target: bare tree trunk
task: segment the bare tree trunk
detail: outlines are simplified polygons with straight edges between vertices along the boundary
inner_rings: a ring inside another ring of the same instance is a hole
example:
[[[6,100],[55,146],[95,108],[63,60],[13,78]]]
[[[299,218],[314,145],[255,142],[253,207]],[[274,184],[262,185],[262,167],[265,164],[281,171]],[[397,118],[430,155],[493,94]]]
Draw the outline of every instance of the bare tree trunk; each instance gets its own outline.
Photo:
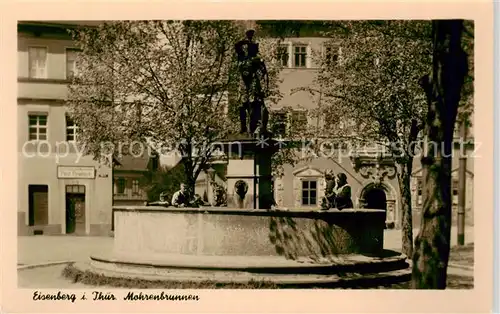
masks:
[[[413,160],[415,152],[411,151],[417,138],[419,130],[419,122],[416,120],[412,120],[406,150],[406,155],[399,166],[398,179],[402,208],[402,252],[407,255],[408,258],[411,258],[413,254],[413,232],[412,209],[411,182],[411,177],[413,166]]]
[[[411,258],[413,253],[413,239],[412,216],[412,211],[411,196],[410,183],[411,173],[413,162],[412,158],[409,158],[406,164],[399,165],[400,170],[398,174],[398,180],[400,191],[400,199],[402,206],[402,252],[407,255],[408,258]]]
[[[186,191],[186,195],[190,201],[192,200],[195,192],[195,185],[194,170],[194,166],[191,158],[183,158],[184,171],[186,182],[183,183],[185,183]]]
[[[433,22],[433,60],[432,77],[427,76],[422,79],[422,86],[426,92],[428,101],[428,110],[425,131],[427,141],[422,162],[424,174],[422,220],[420,231],[416,239],[413,258],[412,281],[412,287],[419,289],[446,289],[447,268],[450,248],[451,218],[451,160],[453,134],[462,87],[467,71],[467,56],[461,46],[461,41],[463,26],[463,20],[439,20]]]

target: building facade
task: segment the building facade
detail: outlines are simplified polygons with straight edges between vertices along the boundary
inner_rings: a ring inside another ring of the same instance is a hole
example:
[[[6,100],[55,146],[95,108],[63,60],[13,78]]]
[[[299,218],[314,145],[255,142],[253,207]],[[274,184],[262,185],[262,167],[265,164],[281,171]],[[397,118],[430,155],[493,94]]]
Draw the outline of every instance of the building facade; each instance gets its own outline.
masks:
[[[294,165],[285,165],[283,177],[275,178],[274,189],[275,199],[278,207],[311,209],[320,207],[322,197],[326,186],[324,176],[326,170],[331,170],[335,173],[345,172],[352,190],[352,199],[355,207],[383,209],[387,211],[386,222],[388,226],[400,227],[402,217],[399,186],[393,162],[390,158],[380,158],[378,150],[375,146],[361,150],[348,152],[341,149],[330,155],[311,159]],[[317,108],[320,99],[306,91],[299,91],[301,87],[315,87],[314,82],[319,66],[315,61],[317,56],[322,55],[336,62],[342,58],[341,43],[337,46],[326,45],[326,39],[319,37],[299,37],[283,39],[281,61],[284,68],[281,73],[282,82],[280,88],[283,98],[271,111],[271,118],[285,129],[287,125],[304,123],[315,125],[322,123],[318,118],[305,116],[305,111]],[[419,226],[422,203],[422,167],[420,157],[414,158],[411,182],[413,218],[413,226]],[[474,158],[467,158],[466,185],[466,223],[473,225],[473,200]],[[452,170],[453,223],[456,223],[458,204],[458,173],[460,154],[459,145],[455,145]],[[474,149],[473,140],[473,129],[469,127],[467,141],[472,144],[465,145],[466,155],[471,155]],[[286,107],[294,108],[285,115],[280,110]],[[458,143],[458,131],[455,135]]]
[[[18,220],[19,234],[60,234],[93,235],[107,234],[111,223],[112,189],[112,175],[110,167],[102,165],[88,156],[82,156],[75,142],[79,130],[66,113],[65,101],[69,79],[76,69],[74,59],[76,51],[73,43],[67,32],[68,26],[39,23],[19,22],[18,27],[18,94],[17,105],[18,111]]]

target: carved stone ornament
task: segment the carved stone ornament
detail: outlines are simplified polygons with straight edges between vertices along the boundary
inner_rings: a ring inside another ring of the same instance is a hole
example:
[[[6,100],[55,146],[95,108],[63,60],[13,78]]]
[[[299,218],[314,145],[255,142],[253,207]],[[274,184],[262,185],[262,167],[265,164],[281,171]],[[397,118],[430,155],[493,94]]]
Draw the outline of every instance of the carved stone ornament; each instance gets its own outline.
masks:
[[[393,178],[396,174],[396,169],[393,160],[389,158],[362,156],[357,155],[352,157],[352,161],[354,169],[364,178],[373,180],[376,184],[380,184],[386,178]]]
[[[359,172],[364,178],[368,178],[373,180],[376,184],[380,184],[386,177],[392,178],[396,174],[396,170],[394,166],[388,165],[381,165],[377,163],[378,164],[370,165],[365,165],[361,167],[360,166]]]

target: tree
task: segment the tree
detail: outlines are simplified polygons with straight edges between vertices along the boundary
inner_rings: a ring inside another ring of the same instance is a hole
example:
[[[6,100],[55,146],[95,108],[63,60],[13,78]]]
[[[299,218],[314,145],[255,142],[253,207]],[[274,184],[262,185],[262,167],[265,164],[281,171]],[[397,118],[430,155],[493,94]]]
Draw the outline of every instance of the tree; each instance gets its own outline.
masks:
[[[84,152],[109,162],[111,156],[119,155],[124,142],[134,151],[152,147],[161,154],[175,151],[180,153],[189,192],[193,193],[196,179],[210,160],[217,142],[223,140],[237,128],[229,113],[228,94],[238,99],[239,89],[232,89],[240,80],[234,53],[234,43],[243,36],[243,30],[239,24],[233,21],[215,21],[122,21],[105,23],[96,28],[82,28],[73,32],[74,39],[81,52],[78,59],[78,72],[69,88],[68,100],[70,112],[80,131],[79,140]],[[267,64],[270,78],[270,102],[279,99],[276,82],[280,67],[274,53],[277,41],[265,40],[261,44],[261,52]]]
[[[422,225],[415,241],[415,251],[413,256],[412,287],[420,289],[446,289],[447,268],[450,250],[451,216],[452,200],[450,190],[451,183],[452,147],[453,137],[460,101],[464,92],[464,87],[469,69],[469,60],[463,46],[464,20],[437,20],[432,22],[433,53],[431,74],[423,77],[421,81],[422,86],[426,93],[428,106],[425,129],[425,134],[429,142],[428,152],[422,159],[424,175]]]
[[[185,171],[182,163],[181,163],[174,167],[162,167],[157,170],[150,170],[141,178],[140,183],[141,187],[146,191],[148,201],[158,201],[161,193],[165,193],[165,197],[168,202],[170,202],[175,192],[178,191],[181,183],[186,182]]]
[[[318,110],[325,118],[322,129],[319,133],[328,138],[335,138],[341,143],[349,142],[351,146],[377,143],[384,154],[393,158],[395,163],[403,214],[402,223],[402,250],[407,256],[412,257],[412,205],[410,181],[418,134],[423,128],[426,109],[425,95],[419,84],[419,79],[428,71],[431,61],[430,22],[420,21],[353,21],[334,26],[327,34],[330,38],[325,44],[325,50],[318,53],[321,68],[314,87],[305,89],[318,94],[322,98]]]

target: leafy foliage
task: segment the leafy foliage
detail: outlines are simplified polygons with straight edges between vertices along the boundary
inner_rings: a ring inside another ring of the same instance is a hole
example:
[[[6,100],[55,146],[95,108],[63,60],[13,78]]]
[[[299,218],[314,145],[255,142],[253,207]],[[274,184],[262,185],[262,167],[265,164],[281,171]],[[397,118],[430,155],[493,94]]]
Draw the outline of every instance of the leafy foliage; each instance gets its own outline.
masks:
[[[348,22],[346,27],[350,32],[339,33],[335,31],[325,45],[332,50],[340,49],[337,59],[333,60],[331,56],[325,53],[320,54],[321,69],[317,82],[322,93],[323,111],[326,120],[324,124],[324,133],[335,136],[356,136],[366,142],[395,143],[407,143],[412,121],[416,120],[418,125],[422,129],[426,106],[425,96],[419,84],[420,78],[428,72],[431,61],[431,44],[430,37],[423,37],[418,30],[426,31],[430,24],[426,22],[414,21],[386,21],[382,22]],[[412,36],[419,33],[418,37]]]
[[[424,128],[427,106],[425,94],[420,85],[420,80],[430,70],[432,53],[431,24],[427,21],[343,21],[343,28],[338,24],[334,25],[329,33],[330,39],[325,42],[324,49],[315,55],[320,65],[320,71],[314,86],[302,89],[320,95],[321,102],[316,110],[324,119],[318,133],[328,138],[335,138],[340,144],[348,142],[351,150],[355,151],[377,142],[380,149],[391,154],[395,161],[403,211],[403,251],[411,256],[412,250],[412,235],[410,179],[415,146],[418,134]]]
[[[105,23],[96,28],[83,28],[73,31],[73,37],[81,51],[78,61],[78,72],[69,88],[68,102],[71,115],[80,128],[79,140],[85,153],[93,155],[98,159],[109,162],[121,143],[135,141],[154,148],[162,153],[176,150],[181,154],[188,186],[192,187],[199,174],[206,166],[213,152],[213,143],[224,139],[237,128],[230,114],[229,98],[239,100],[241,91],[238,87],[240,80],[234,53],[234,43],[242,37],[243,30],[239,24],[232,21],[121,21]],[[270,80],[269,103],[279,101],[278,81],[279,63],[274,52],[277,40],[262,40],[261,52],[268,67]]]
[[[140,183],[141,187],[146,191],[148,201],[158,201],[161,193],[165,193],[165,199],[170,202],[175,192],[179,190],[181,183],[186,182],[185,173],[182,163],[177,165],[177,166],[169,168],[163,167],[155,171],[148,171],[141,180]]]

